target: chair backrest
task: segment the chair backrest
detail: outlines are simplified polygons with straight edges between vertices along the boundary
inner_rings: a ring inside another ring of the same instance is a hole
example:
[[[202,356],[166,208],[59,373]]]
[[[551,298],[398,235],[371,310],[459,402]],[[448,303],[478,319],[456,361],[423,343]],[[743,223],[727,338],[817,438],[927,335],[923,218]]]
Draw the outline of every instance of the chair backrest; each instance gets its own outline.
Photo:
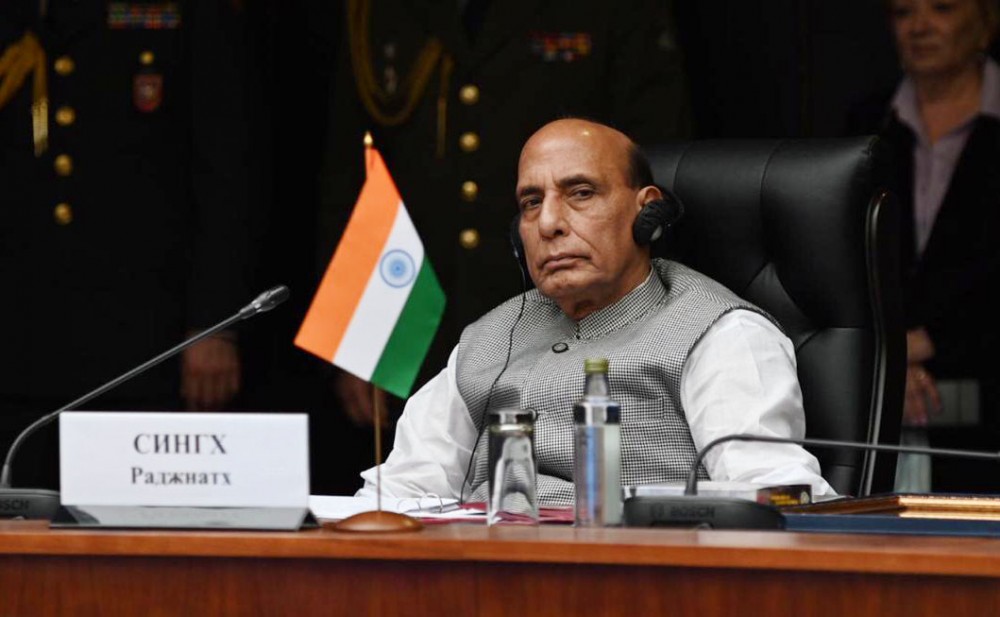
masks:
[[[905,334],[901,316],[897,204],[885,190],[888,152],[877,138],[853,138],[840,140],[708,141],[671,144],[647,149],[657,182],[675,191],[685,207],[685,215],[666,242],[666,254],[714,278],[777,318],[795,345],[809,437],[879,443],[898,443],[905,375]],[[814,448],[825,478],[840,493],[859,495],[892,490],[896,456],[873,453],[842,449]]]

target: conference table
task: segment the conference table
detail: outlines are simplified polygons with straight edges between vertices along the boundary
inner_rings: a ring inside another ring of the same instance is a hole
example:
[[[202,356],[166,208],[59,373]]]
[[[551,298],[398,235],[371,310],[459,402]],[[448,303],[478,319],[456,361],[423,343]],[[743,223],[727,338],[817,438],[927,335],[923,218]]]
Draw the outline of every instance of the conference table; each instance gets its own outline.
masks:
[[[351,534],[323,528],[297,532],[57,530],[40,521],[0,521],[0,616],[91,615],[516,615],[948,615],[1000,615],[1000,539],[986,538],[665,529],[578,529],[570,526],[488,527],[476,524],[435,524],[411,533]]]

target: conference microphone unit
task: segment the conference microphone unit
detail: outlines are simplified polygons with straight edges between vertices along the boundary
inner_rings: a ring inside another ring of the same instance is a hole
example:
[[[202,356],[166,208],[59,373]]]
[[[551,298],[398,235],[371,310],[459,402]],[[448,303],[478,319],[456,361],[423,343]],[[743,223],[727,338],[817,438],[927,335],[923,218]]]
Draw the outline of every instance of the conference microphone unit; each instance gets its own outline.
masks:
[[[50,519],[59,507],[59,492],[47,489],[12,488],[12,461],[24,441],[38,430],[55,420],[62,412],[75,409],[110,390],[158,365],[198,342],[237,323],[273,309],[289,297],[288,286],[280,285],[263,292],[232,316],[197,334],[168,350],[63,406],[41,417],[20,432],[8,449],[0,475],[0,518]]]
[[[724,497],[699,496],[697,492],[697,472],[706,454],[718,445],[731,441],[758,442],[882,452],[906,453],[1000,461],[1000,453],[882,444],[872,444],[845,441],[807,438],[798,439],[746,434],[733,434],[713,440],[698,453],[690,469],[683,496],[638,496],[624,499],[624,520],[626,526],[645,527],[669,527],[727,529],[784,529],[785,518],[776,507],[744,499]]]

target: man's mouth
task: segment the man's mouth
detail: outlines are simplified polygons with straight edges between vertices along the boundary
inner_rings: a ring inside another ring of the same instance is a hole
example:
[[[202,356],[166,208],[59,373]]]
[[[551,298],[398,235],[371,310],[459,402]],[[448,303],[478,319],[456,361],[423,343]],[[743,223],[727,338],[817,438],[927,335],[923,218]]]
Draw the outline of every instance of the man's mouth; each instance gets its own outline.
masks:
[[[540,269],[544,272],[549,272],[574,266],[580,260],[584,259],[582,255],[566,253],[558,253],[546,258],[541,264]]]

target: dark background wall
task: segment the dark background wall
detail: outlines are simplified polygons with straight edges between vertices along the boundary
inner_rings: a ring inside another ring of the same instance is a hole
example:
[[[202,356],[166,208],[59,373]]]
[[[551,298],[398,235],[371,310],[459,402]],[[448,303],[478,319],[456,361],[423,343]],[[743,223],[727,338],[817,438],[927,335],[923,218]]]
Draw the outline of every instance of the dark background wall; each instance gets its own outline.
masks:
[[[676,7],[679,41],[685,53],[699,137],[749,138],[754,137],[832,137],[844,134],[847,111],[863,97],[892,89],[900,76],[881,0],[679,0]]]

